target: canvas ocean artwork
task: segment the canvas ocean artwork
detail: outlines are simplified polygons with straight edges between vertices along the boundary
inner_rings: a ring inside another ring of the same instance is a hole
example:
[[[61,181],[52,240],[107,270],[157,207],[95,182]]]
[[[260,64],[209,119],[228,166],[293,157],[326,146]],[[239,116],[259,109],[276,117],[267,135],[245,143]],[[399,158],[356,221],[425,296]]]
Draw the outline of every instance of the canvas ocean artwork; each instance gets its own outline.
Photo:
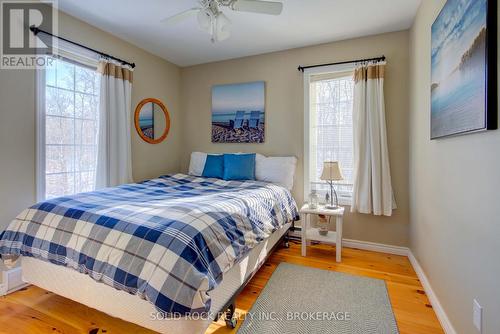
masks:
[[[222,85],[215,85],[212,89],[212,142],[217,143],[263,143],[265,136],[265,81]]]
[[[431,138],[437,138],[457,134],[481,130],[487,128],[487,103],[486,99],[487,85],[487,65],[486,61],[487,49],[487,0],[448,0],[432,26],[432,47],[431,64],[432,68],[431,91]]]

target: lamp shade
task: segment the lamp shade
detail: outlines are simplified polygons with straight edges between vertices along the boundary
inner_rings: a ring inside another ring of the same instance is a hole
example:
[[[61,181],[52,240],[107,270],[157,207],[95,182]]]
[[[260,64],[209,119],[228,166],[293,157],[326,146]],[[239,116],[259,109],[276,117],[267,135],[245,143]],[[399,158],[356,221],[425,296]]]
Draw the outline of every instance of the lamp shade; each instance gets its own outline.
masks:
[[[342,180],[344,179],[338,162],[336,161],[325,161],[323,167],[323,169],[322,174],[320,178],[321,180],[330,181],[337,181]]]

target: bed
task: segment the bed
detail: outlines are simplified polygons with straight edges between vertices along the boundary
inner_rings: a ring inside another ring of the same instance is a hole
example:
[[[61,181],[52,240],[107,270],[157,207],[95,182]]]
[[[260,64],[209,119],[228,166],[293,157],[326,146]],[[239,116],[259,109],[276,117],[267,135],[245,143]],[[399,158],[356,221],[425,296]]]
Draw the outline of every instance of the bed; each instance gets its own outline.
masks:
[[[53,199],[39,203],[21,213],[0,236],[0,255],[7,264],[22,258],[23,278],[28,282],[114,316],[162,333],[203,333],[220,311],[224,311],[236,294],[258,269],[270,252],[286,234],[291,223],[298,218],[297,207],[289,191],[282,186],[260,181],[229,181],[176,174],[138,183],[119,186],[98,191]]]

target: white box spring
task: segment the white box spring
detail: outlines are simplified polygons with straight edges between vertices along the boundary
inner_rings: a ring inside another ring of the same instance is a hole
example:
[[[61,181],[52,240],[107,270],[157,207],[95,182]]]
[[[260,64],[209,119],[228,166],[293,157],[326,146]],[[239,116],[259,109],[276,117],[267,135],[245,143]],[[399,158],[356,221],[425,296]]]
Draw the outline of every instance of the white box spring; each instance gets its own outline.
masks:
[[[153,304],[136,296],[95,281],[88,276],[71,269],[28,257],[22,257],[22,264],[23,280],[27,282],[113,316],[139,325],[161,333],[174,334],[200,334],[205,332],[212,320],[197,320],[182,318],[178,319],[158,320],[153,317],[157,312]],[[216,313],[225,305],[244,282],[265,259],[274,246],[288,229],[291,224],[286,224],[267,239],[254,248],[248,255],[226,273],[221,284],[210,293],[212,300],[211,312]]]

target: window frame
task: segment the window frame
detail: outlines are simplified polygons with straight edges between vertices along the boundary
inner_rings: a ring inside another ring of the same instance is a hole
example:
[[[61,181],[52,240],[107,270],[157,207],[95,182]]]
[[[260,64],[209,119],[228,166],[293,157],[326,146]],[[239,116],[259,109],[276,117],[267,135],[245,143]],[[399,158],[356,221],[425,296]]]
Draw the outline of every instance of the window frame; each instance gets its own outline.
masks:
[[[45,200],[46,186],[46,140],[45,136],[46,118],[46,98],[45,94],[46,90],[46,72],[45,68],[37,68],[35,71],[35,82],[36,130],[36,176],[35,174],[36,185],[35,194],[37,202]],[[59,43],[58,48],[54,50],[54,55],[45,55],[48,57],[60,57],[64,60],[72,63],[78,66],[97,68],[99,59],[96,54],[92,54],[85,50],[69,44],[68,45]]]
[[[45,77],[46,79],[45,69],[36,69],[36,121],[36,143],[37,141],[36,150],[36,198],[38,202],[45,199],[45,145],[45,123],[46,125],[45,116]]]
[[[343,64],[324,66],[304,69],[303,81],[304,91],[304,154],[303,167],[304,175],[303,173],[304,183],[304,201],[307,202],[311,190],[310,169],[310,161],[311,155],[310,148],[311,128],[310,130],[311,120],[310,90],[311,78],[312,76],[317,75],[341,72],[354,71],[355,69],[355,64],[349,63],[347,64]],[[339,205],[350,206],[352,202],[352,193],[351,196],[339,196],[338,201],[339,201]]]

